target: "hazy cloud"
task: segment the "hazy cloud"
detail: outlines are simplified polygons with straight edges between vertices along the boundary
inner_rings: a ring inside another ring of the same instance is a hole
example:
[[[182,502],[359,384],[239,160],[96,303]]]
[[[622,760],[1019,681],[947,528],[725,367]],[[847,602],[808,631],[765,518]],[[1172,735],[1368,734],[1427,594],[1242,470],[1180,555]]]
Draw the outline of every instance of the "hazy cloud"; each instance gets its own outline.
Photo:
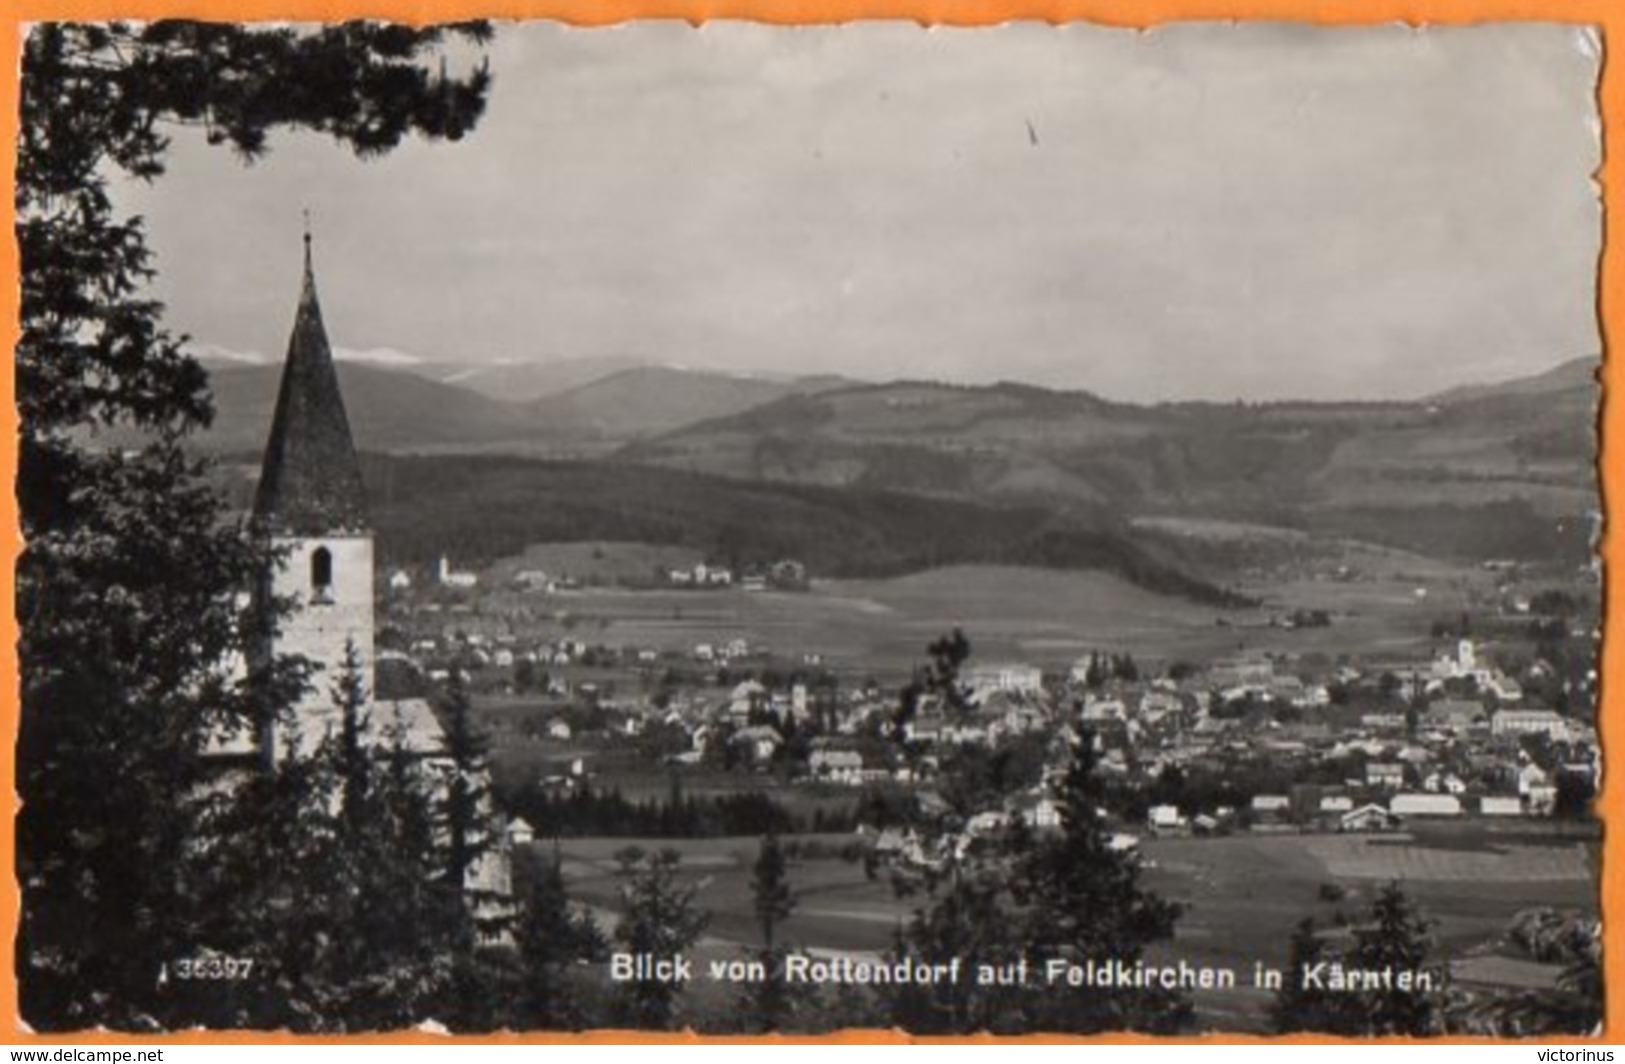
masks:
[[[1600,43],[1572,27],[1523,23],[1435,29],[1189,24],[1142,32],[1077,25],[925,30],[907,23],[785,29],[738,23],[643,23],[591,31],[535,22],[502,26],[490,52],[496,88],[483,126],[460,145],[413,144],[368,164],[314,136],[283,136],[254,168],[180,134],[169,175],[124,197],[149,219],[172,323],[211,345],[280,353],[297,296],[300,209],[312,209],[324,310],[336,344],[442,360],[638,357],[738,369],[830,371],[870,377],[1014,378],[1131,398],[1411,396],[1465,381],[1533,372],[1599,347],[1594,302],[1601,213],[1591,176],[1600,161],[1594,98]]]

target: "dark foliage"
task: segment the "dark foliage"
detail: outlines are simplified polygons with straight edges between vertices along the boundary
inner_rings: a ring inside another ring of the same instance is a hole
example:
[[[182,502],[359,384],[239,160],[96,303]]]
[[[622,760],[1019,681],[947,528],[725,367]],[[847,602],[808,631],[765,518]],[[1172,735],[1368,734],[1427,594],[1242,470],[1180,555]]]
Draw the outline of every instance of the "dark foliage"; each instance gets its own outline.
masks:
[[[1051,961],[1136,963],[1150,944],[1171,939],[1181,909],[1142,886],[1137,856],[1114,848],[1100,812],[1105,793],[1096,771],[1095,736],[1086,731],[1077,743],[1055,796],[1061,809],[1062,831],[1037,837],[1019,820],[989,845],[972,845],[964,832],[966,816],[979,808],[992,779],[1019,780],[1030,771],[1017,756],[950,762],[950,802],[935,823],[926,824],[925,866],[898,876],[900,889],[923,892],[925,900],[897,936],[890,959],[929,964],[961,963],[967,973],[958,980],[886,988],[881,995],[891,1021],[920,1034],[1039,1032],[1095,1033],[1128,1030],[1170,1034],[1186,1027],[1192,1015],[1189,999],[1177,991],[1095,989],[1083,996],[1065,988],[979,981],[972,972],[1009,972],[1022,963],[1039,972]],[[959,687],[958,673],[970,655],[969,639],[957,631],[929,646],[930,663],[918,672],[913,697],[905,696],[899,718],[926,697],[952,705]]]
[[[151,181],[164,173],[168,129],[191,124],[248,158],[264,152],[274,129],[297,126],[326,132],[365,155],[382,153],[411,132],[454,139],[470,129],[482,110],[489,77],[449,78],[424,62],[451,33],[483,38],[483,26],[430,29],[351,24],[306,31],[186,22],[36,25],[23,42],[16,204],[21,273],[21,333],[15,355],[20,432],[17,495],[26,548],[16,568],[22,717],[17,753],[17,865],[22,897],[17,969],[22,1013],[36,1030],[62,1030],[96,1025],[140,1029],[184,1020],[158,978],[170,962],[223,943],[228,933],[208,926],[221,910],[198,860],[214,853],[202,839],[210,820],[202,785],[213,770],[201,756],[211,735],[255,730],[288,703],[300,677],[284,664],[237,682],[226,665],[252,635],[236,599],[272,561],[268,554],[231,526],[180,445],[211,417],[204,373],[160,323],[161,307],[143,294],[154,271],[140,219],[117,217],[107,191],[113,172]],[[139,447],[102,447],[99,433],[135,433]],[[259,781],[274,791],[293,780]]]
[[[590,915],[571,908],[558,858],[543,858],[529,852],[515,861],[515,879],[520,911],[515,933],[522,979],[511,999],[514,1003],[511,1027],[523,1030],[574,1030],[604,1021],[594,1004],[593,990],[597,982],[597,971],[586,974],[585,969],[599,965],[607,956],[608,944]]]
[[[762,838],[757,859],[752,869],[751,888],[752,906],[762,931],[762,943],[754,958],[760,962],[766,974],[766,979],[748,985],[742,997],[741,1007],[748,1029],[759,1031],[779,1030],[791,1012],[792,1004],[784,980],[784,958],[787,951],[778,933],[781,926],[796,909],[796,898],[789,884],[787,856],[778,836],[770,833]]]
[[[1371,506],[1328,509],[1315,515],[1312,525],[1318,529],[1427,554],[1470,561],[1505,558],[1583,566],[1593,558],[1593,522],[1580,513],[1557,521],[1540,512],[1526,499],[1514,498],[1474,505],[1439,505],[1398,509]]]
[[[1328,957],[1325,945],[1318,934],[1312,917],[1305,917],[1294,929],[1282,986],[1277,992],[1270,1008],[1271,1029],[1277,1033],[1320,1032],[1336,1030],[1341,1022],[1340,1000],[1329,992],[1304,979],[1305,969],[1312,969]]]
[[[650,854],[635,846],[617,853],[618,873],[623,879],[621,919],[614,932],[614,942],[622,952],[665,960],[680,957],[695,944],[709,923],[709,914],[695,908],[697,887],[679,875],[680,856],[675,850],[666,849]],[[613,1023],[642,1030],[673,1028],[680,1024],[679,1001],[683,984],[679,982],[655,979],[635,979],[620,984],[611,1013]]]
[[[908,729],[919,713],[924,703],[930,701],[945,713],[962,714],[967,706],[967,693],[958,680],[959,669],[970,656],[970,644],[962,631],[956,628],[951,633],[936,640],[927,649],[928,663],[916,669],[911,681],[902,688],[891,722],[891,739],[908,749]]]
[[[437,557],[445,543],[454,542],[472,563],[513,555],[534,542],[599,539],[683,545],[742,567],[794,557],[816,576],[885,577],[947,565],[983,563],[1108,570],[1148,589],[1215,604],[1239,601],[1224,591],[1187,575],[1169,558],[1138,545],[1134,534],[1101,512],[1058,518],[1039,508],[1008,508],[898,493],[753,482],[613,463],[563,462],[497,457],[363,456],[364,475],[370,485],[388,485],[388,492],[375,492],[373,514],[385,552],[402,563],[426,563]]]
[[[1117,960],[1129,966],[1144,958],[1147,946],[1172,939],[1181,908],[1142,886],[1138,855],[1114,850],[1101,812],[1103,795],[1093,735],[1085,729],[1079,739],[1059,790],[1062,830],[1059,835],[1036,840],[1015,862],[1014,893],[1022,908],[1021,938],[1028,956],[1039,960],[1066,959],[1078,964]],[[1187,997],[1174,989],[1148,988],[1129,990],[1097,990],[1081,999],[1073,994],[1038,998],[1033,1007],[1032,1029],[1088,1033],[1121,1029],[1167,1034],[1181,1030],[1191,1021],[1192,1007]]]
[[[534,824],[546,824],[559,838],[592,837],[698,838],[807,831],[812,825],[792,814],[765,792],[740,792],[706,796],[682,795],[659,800],[630,801],[614,789],[606,791],[586,787],[560,794],[538,786],[507,792],[504,804]],[[850,830],[850,825],[829,816],[821,831]]]
[[[1446,1024],[1444,970],[1432,962],[1431,925],[1397,883],[1389,883],[1378,893],[1365,920],[1354,929],[1352,944],[1340,952],[1331,949],[1317,936],[1312,921],[1305,920],[1294,930],[1286,979],[1271,1008],[1272,1024],[1279,1033],[1310,1031],[1357,1037],[1396,1036],[1421,1037],[1444,1033]],[[1320,964],[1340,967],[1358,981],[1367,973],[1387,973],[1395,978],[1392,987],[1340,989],[1327,985],[1327,978],[1308,979],[1308,970]],[[1430,988],[1417,978],[1412,986],[1401,985],[1399,975],[1418,977],[1424,974],[1433,982]]]
[[[365,695],[353,657],[333,692],[343,725],[310,755],[300,754],[300,736],[291,728],[272,767],[250,771],[211,799],[210,849],[192,853],[190,873],[205,899],[196,931],[209,952],[253,961],[253,974],[218,998],[209,987],[174,978],[160,989],[165,1028],[203,1020],[215,1026],[310,1031],[393,1030],[446,1013],[469,912],[463,892],[446,884],[440,874],[447,856],[436,826],[442,816],[436,783],[419,758],[407,749],[397,722],[376,727],[363,710]]]

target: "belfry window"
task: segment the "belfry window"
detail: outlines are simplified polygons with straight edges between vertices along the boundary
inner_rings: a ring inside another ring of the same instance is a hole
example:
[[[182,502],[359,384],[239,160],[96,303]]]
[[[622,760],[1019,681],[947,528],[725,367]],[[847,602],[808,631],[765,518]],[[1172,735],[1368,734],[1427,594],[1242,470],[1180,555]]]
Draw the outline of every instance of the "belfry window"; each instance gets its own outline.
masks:
[[[312,600],[316,602],[332,602],[333,565],[331,552],[325,547],[319,547],[311,554],[310,565],[310,572]]]

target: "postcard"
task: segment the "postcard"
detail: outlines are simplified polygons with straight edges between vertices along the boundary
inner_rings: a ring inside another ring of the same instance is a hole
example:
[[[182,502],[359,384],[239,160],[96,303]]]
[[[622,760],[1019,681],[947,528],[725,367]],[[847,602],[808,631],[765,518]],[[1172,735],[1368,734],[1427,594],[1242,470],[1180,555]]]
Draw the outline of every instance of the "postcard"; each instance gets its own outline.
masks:
[[[1554,19],[1429,25],[1171,21],[1153,25],[689,22],[31,22],[18,37],[16,444],[15,1030],[49,1035],[667,1032],[1547,1038],[1604,1035],[1601,440],[1602,28]]]

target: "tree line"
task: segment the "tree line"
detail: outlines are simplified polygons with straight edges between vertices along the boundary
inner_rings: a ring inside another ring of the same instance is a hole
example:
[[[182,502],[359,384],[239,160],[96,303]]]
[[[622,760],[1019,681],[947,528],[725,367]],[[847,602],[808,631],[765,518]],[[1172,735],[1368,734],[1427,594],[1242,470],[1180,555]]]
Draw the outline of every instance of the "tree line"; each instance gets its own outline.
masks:
[[[814,819],[793,815],[780,803],[763,792],[740,792],[706,796],[684,795],[680,791],[664,798],[626,799],[617,787],[600,791],[589,784],[560,793],[538,785],[505,791],[504,803],[532,824],[545,825],[551,834],[563,838],[596,837],[700,838],[814,831],[851,831],[851,818],[816,810]]]

